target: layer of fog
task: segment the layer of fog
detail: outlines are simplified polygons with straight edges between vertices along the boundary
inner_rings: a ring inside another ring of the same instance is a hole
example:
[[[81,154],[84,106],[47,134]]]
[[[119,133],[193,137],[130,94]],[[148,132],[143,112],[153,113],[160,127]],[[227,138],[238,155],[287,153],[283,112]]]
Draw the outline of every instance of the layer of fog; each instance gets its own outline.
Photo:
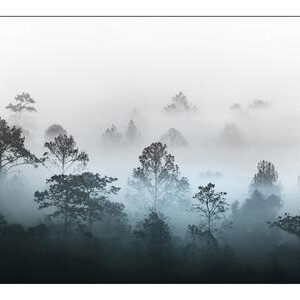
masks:
[[[300,32],[296,30],[298,20],[214,19],[115,19],[2,19],[0,29],[1,50],[0,99],[1,116],[13,123],[12,115],[4,107],[19,93],[26,91],[35,99],[38,112],[27,115],[29,135],[27,145],[36,154],[43,154],[44,132],[53,123],[61,124],[75,138],[80,149],[85,150],[90,156],[88,170],[116,177],[123,190],[116,200],[123,202],[127,187],[126,183],[134,167],[138,166],[138,158],[144,147],[157,140],[171,127],[180,131],[188,143],[186,147],[170,148],[183,175],[189,178],[193,195],[199,185],[213,180],[218,190],[227,191],[230,204],[237,199],[243,201],[248,195],[249,186],[258,161],[264,159],[272,161],[278,171],[285,205],[284,210],[298,210],[297,177],[299,173],[300,147],[298,134],[300,127],[298,98]],[[114,123],[123,134],[130,119],[134,120],[142,135],[142,143],[135,146],[121,145],[108,147],[102,143],[102,133]],[[52,174],[41,167],[37,169],[22,168],[23,180],[30,196],[34,191],[45,187],[45,179]],[[182,89],[189,101],[197,106],[198,112],[171,115],[162,110],[170,102],[172,97]],[[22,207],[33,212],[36,205],[27,195]],[[203,178],[200,174],[208,171],[223,173],[221,178]],[[268,105],[255,105],[257,99],[267,101]],[[237,109],[231,109],[235,102],[239,104]]]

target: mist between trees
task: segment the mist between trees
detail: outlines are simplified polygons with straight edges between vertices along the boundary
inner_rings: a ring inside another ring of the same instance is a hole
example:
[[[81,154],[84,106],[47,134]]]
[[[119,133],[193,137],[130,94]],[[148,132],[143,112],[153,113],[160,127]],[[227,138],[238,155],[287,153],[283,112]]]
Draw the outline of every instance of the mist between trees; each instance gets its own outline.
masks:
[[[48,281],[65,282],[87,281],[98,282],[300,282],[300,217],[295,211],[286,211],[282,191],[283,187],[279,182],[276,167],[270,160],[257,161],[257,169],[244,192],[246,197],[232,201],[228,196],[228,192],[220,182],[227,176],[219,171],[205,171],[199,166],[198,185],[192,184],[173,154],[174,149],[188,147],[188,142],[179,129],[171,128],[158,139],[146,144],[142,133],[133,120],[129,120],[127,128],[122,133],[114,124],[102,133],[102,145],[111,157],[121,155],[124,147],[141,147],[142,151],[135,158],[126,178],[118,178],[118,174],[103,174],[101,169],[89,172],[90,159],[88,151],[81,149],[74,136],[59,124],[54,124],[45,129],[45,144],[35,148],[44,149],[37,154],[25,143],[30,136],[30,128],[25,127],[22,117],[23,112],[36,113],[35,102],[28,93],[23,93],[6,107],[15,115],[12,124],[0,118],[0,279],[4,282]],[[197,113],[197,108],[188,102],[185,95],[181,91],[163,109],[166,114]],[[237,134],[234,125],[229,125],[220,137],[229,141]],[[33,178],[40,177],[39,181]]]

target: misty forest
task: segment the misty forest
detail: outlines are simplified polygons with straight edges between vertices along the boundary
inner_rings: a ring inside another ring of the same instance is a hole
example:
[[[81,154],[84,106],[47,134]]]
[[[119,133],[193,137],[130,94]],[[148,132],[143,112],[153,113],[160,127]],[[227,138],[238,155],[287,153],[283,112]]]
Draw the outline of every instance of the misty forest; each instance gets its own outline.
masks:
[[[114,123],[97,136],[99,150],[92,154],[79,143],[71,131],[60,124],[54,123],[43,129],[42,137],[38,139],[33,134],[36,130],[31,122],[38,114],[38,101],[33,99],[29,93],[23,93],[18,95],[2,109],[7,113],[7,120],[0,117],[0,263],[1,269],[0,278],[2,282],[222,282],[300,282],[300,224],[299,205],[290,211],[285,207],[284,191],[275,163],[263,157],[252,166],[253,173],[245,185],[238,179],[229,182],[222,170],[206,170],[200,165],[191,163],[197,171],[196,178],[190,178],[180,158],[190,155],[190,141],[181,133],[179,119],[187,120],[198,117],[199,109],[189,101],[184,92],[179,92],[161,107],[162,118],[170,118],[174,125],[148,143],[143,133],[143,120],[135,109],[131,115],[125,128],[118,128]],[[231,152],[240,138],[234,124],[229,124],[220,132],[218,147],[227,147]],[[251,103],[259,109],[268,104],[260,99]],[[246,188],[238,196],[232,190],[239,189],[239,185]],[[103,157],[103,169],[96,161],[97,156]],[[115,165],[114,171],[104,172],[109,164]],[[239,110],[239,104],[233,104],[229,110]]]
[[[300,18],[181,18],[177,17],[129,18],[63,18],[12,18],[0,18],[0,282],[121,283],[300,283],[300,45]]]

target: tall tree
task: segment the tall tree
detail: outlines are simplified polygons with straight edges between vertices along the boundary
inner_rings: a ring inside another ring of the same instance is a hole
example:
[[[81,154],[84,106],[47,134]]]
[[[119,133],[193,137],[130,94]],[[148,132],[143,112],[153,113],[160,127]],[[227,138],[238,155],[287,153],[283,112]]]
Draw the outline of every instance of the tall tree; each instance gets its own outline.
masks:
[[[207,233],[212,234],[216,231],[220,230],[224,224],[219,222],[223,219],[224,221],[224,213],[228,210],[229,206],[227,202],[225,196],[228,194],[225,192],[215,192],[215,184],[210,183],[205,186],[198,186],[199,192],[192,197],[198,201],[193,204],[193,209],[199,212],[200,216],[204,218],[204,222],[200,226],[204,232],[209,232]]]
[[[22,129],[15,126],[10,127],[4,119],[0,118],[0,175],[4,175],[9,173],[13,169],[21,165],[32,165],[36,168],[40,160],[26,148],[24,144],[25,140],[25,137],[22,137]]]
[[[185,197],[189,189],[189,184],[186,177],[180,177],[179,167],[175,163],[175,159],[173,155],[167,153],[166,146],[159,142],[155,142],[144,149],[139,159],[141,165],[133,170],[132,178],[128,180],[129,185],[133,187],[137,192],[141,194],[141,198],[146,197],[151,203],[152,208],[155,210],[165,204],[172,200],[183,200],[179,198]]]
[[[54,165],[60,168],[61,174],[65,174],[70,168],[75,166],[80,167],[85,167],[89,159],[87,153],[81,150],[80,152],[72,135],[69,136],[65,134],[61,134],[56,137],[52,141],[46,142],[44,146],[49,150],[44,153],[44,159],[45,163],[50,162]]]

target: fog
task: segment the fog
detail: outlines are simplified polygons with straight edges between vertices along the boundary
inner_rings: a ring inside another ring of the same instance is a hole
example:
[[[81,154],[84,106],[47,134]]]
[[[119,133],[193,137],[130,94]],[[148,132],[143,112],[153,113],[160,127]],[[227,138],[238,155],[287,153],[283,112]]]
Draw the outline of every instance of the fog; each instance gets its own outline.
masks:
[[[251,183],[259,161],[264,160],[273,162],[278,173],[278,184],[283,204],[278,211],[299,214],[299,192],[296,179],[300,173],[300,118],[300,84],[300,19],[293,18],[113,18],[0,18],[0,117],[6,119],[9,125],[18,125],[22,127],[27,148],[39,157],[45,152],[46,131],[52,124],[59,124],[69,134],[73,135],[79,149],[88,153],[89,161],[84,170],[118,178],[116,185],[122,189],[118,194],[112,196],[112,200],[122,203],[133,227],[141,219],[145,211],[135,219],[135,204],[128,197],[131,191],[127,181],[132,175],[133,169],[139,166],[139,158],[144,148],[163,139],[171,127],[180,133],[184,142],[166,145],[168,152],[175,156],[175,162],[180,167],[180,175],[188,178],[190,186],[189,199],[197,192],[198,187],[213,182],[217,190],[226,192],[229,205],[238,200],[241,206],[251,195]],[[17,176],[10,176],[7,180],[1,207],[8,220],[28,226],[43,222],[44,214],[33,200],[34,191],[46,189],[46,179],[55,174],[55,170],[25,166],[18,168]],[[188,213],[189,207],[182,214],[170,208],[168,217],[171,227],[182,237],[186,235],[187,225],[197,221],[197,216]],[[23,112],[19,115],[5,108],[19,93],[27,92],[35,101],[36,112]],[[180,111],[167,111],[166,107],[172,103],[172,97],[182,92],[191,108]],[[134,142],[126,140],[126,129],[131,119],[139,131],[139,139]],[[113,124],[119,134],[118,141],[110,142],[103,137],[105,130],[110,129]],[[241,208],[241,214],[245,219],[250,218]],[[237,239],[228,234],[228,239]]]

